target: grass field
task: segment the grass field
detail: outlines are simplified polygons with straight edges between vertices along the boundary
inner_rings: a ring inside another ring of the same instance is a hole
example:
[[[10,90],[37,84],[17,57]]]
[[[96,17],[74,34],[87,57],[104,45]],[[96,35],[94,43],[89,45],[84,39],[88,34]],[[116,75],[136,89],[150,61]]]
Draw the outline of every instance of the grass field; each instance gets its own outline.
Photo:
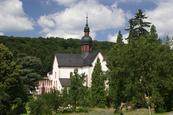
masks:
[[[60,115],[117,115],[119,114],[114,114],[114,110],[112,109],[100,109],[96,108],[87,113],[77,113],[63,114],[57,114]],[[125,112],[124,111],[124,115],[148,115],[148,113],[147,109],[139,109],[137,110]],[[170,113],[159,113],[161,114],[152,113],[152,115],[173,115],[173,112],[168,112]]]
[[[107,109],[93,108],[95,109],[90,109],[88,113],[67,113],[61,114],[63,113],[60,114],[60,113],[56,115],[119,115],[120,114],[115,114],[114,111],[114,109]],[[123,112],[124,115],[149,115],[148,112],[148,110],[146,109],[136,109],[138,110],[128,111]],[[152,115],[173,115],[173,112],[161,113],[157,114],[153,112]],[[25,115],[30,115],[28,114],[22,114]]]

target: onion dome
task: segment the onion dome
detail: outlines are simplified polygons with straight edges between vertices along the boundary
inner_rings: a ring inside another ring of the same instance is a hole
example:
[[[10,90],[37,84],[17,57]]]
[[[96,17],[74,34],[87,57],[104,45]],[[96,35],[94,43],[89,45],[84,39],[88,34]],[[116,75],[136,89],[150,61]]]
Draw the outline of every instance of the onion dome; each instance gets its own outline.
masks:
[[[92,44],[92,38],[89,36],[83,36],[81,39],[81,44]]]
[[[90,29],[88,25],[88,17],[86,17],[86,24],[84,28],[84,35],[81,39],[81,44],[92,44],[92,39],[89,35]]]

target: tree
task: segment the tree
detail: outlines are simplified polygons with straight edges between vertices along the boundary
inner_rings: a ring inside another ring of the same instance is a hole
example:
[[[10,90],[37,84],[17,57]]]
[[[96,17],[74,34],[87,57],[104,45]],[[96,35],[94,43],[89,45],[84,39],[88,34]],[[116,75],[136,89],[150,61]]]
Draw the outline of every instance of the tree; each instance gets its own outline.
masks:
[[[147,30],[147,28],[151,27],[150,26],[150,22],[143,21],[147,18],[141,9],[140,8],[136,14],[135,14],[134,18],[130,19],[129,22],[129,28],[127,29],[125,29],[129,31],[129,35],[128,39],[134,39],[139,37],[143,35],[145,35],[149,33]]]
[[[160,53],[159,52],[160,56],[158,64],[158,71],[159,69],[158,74],[159,80],[157,81],[158,85],[157,83],[157,90],[160,92],[156,95],[154,95],[154,99],[153,100],[155,103],[155,108],[156,112],[158,112],[171,111],[173,106],[173,100],[172,102],[173,96],[173,89],[172,85],[173,84],[172,80],[173,81],[172,75],[173,77],[172,67],[173,63],[172,62],[173,51],[171,50],[170,50],[169,46],[163,46]],[[162,101],[159,101],[160,100]]]
[[[70,97],[70,101],[71,105],[75,108],[73,109],[76,110],[76,107],[80,105],[81,105],[82,101],[84,100],[85,86],[82,84],[84,84],[85,76],[84,74],[78,74],[78,70],[76,68],[72,74],[71,72],[70,79],[71,83],[70,84],[69,91]]]
[[[123,37],[121,33],[121,31],[119,31],[118,34],[116,43],[121,44],[123,44]]]
[[[136,40],[124,46],[118,48],[113,48],[110,52],[108,58],[108,66],[110,69],[111,76],[110,79],[110,85],[111,94],[115,100],[115,108],[120,107],[120,102],[131,103],[135,108],[144,107],[148,107],[149,111],[153,106],[157,112],[165,110],[168,111],[172,106],[172,101],[169,101],[172,99],[171,92],[173,88],[172,87],[172,79],[173,73],[171,70],[172,66],[172,52],[168,47],[163,45],[159,42],[157,40],[153,40],[150,35],[146,36],[147,35],[143,36],[142,36]],[[166,70],[163,68],[167,68]],[[121,102],[117,101],[120,100]]]
[[[4,115],[9,114],[20,114],[24,112],[25,102],[27,101],[27,97],[25,89],[23,87],[23,83],[21,79],[20,78],[20,71],[19,67],[16,63],[13,58],[13,55],[7,47],[2,44],[0,44],[0,114]]]
[[[153,24],[150,29],[150,34],[151,38],[158,39],[158,35],[156,29],[156,28]]]
[[[30,114],[35,115],[51,115],[57,113],[59,108],[60,108],[61,105],[62,107],[62,97],[59,92],[54,90],[55,91],[49,92],[51,93],[46,93],[37,97],[37,98],[31,100],[29,103]]]
[[[121,112],[120,106],[122,102],[126,102],[125,98],[125,94],[124,91],[125,87],[124,85],[127,81],[126,74],[127,76],[127,72],[124,70],[124,66],[126,66],[124,62],[124,58],[126,58],[124,54],[126,52],[127,46],[128,45],[122,44],[115,44],[114,46],[109,52],[107,56],[107,64],[109,68],[109,95],[111,99],[113,104],[116,111],[117,112]]]
[[[170,46],[170,41],[171,43],[170,37],[167,35],[165,39],[165,44],[168,46]]]
[[[56,53],[80,53],[80,40],[78,39],[66,39],[55,37],[57,38],[52,37],[45,39],[41,37],[30,38],[28,37],[15,37],[9,36],[11,37],[5,36],[0,36],[0,43],[2,43],[6,45],[11,51],[16,59],[24,57],[24,56],[19,57],[20,54],[25,54],[25,56],[30,56],[39,58],[41,61],[43,66],[44,67],[40,69],[41,73],[41,75],[45,75],[44,76],[49,72],[50,72],[52,65],[52,61]],[[113,45],[113,43],[111,42],[101,41],[103,42],[97,41],[93,41],[93,50],[98,50],[100,51],[104,54],[106,54]]]
[[[69,95],[70,97],[68,89],[67,88],[66,86],[62,91],[62,95],[63,99],[62,97],[63,102],[62,100],[63,104],[64,107],[68,106],[69,102],[70,103]]]
[[[30,56],[19,56],[17,60],[17,64],[20,65],[21,69],[21,76],[22,74],[21,78],[23,81],[25,85],[25,89],[27,90],[28,94],[30,94],[30,92],[35,91],[35,88],[37,85],[38,80],[42,78],[41,77],[42,64],[40,59],[36,57]]]
[[[104,107],[105,105],[106,98],[105,85],[105,79],[103,75],[103,73],[101,67],[100,61],[98,58],[92,74],[92,81],[91,90],[92,100],[93,106],[95,106]]]

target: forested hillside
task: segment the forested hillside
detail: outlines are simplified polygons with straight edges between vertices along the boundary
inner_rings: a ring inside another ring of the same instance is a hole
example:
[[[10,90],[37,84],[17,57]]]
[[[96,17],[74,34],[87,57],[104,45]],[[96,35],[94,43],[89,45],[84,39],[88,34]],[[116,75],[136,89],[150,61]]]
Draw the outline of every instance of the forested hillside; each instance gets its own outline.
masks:
[[[0,36],[0,43],[2,43],[8,47],[13,53],[15,57],[19,57],[17,56],[22,55],[34,56],[41,59],[43,65],[42,70],[42,74],[45,75],[46,75],[47,72],[51,70],[53,59],[54,54],[59,53],[80,53],[80,40],[76,39],[66,39],[68,40],[61,38],[40,38],[42,37],[36,38],[18,37],[12,37],[4,36]],[[106,53],[110,50],[113,45],[113,43],[109,42],[102,42],[94,41],[93,46],[93,50],[102,52],[102,54],[106,56]]]

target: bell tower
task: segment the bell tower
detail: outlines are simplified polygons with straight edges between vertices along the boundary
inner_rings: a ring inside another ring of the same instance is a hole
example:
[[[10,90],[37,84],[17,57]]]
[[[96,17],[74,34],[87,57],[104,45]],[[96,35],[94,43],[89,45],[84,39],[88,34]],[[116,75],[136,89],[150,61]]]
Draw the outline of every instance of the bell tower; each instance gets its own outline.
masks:
[[[90,29],[88,25],[88,15],[86,18],[86,24],[84,28],[84,35],[81,39],[81,52],[83,53],[87,53],[92,52],[92,39],[89,34],[90,34]]]

